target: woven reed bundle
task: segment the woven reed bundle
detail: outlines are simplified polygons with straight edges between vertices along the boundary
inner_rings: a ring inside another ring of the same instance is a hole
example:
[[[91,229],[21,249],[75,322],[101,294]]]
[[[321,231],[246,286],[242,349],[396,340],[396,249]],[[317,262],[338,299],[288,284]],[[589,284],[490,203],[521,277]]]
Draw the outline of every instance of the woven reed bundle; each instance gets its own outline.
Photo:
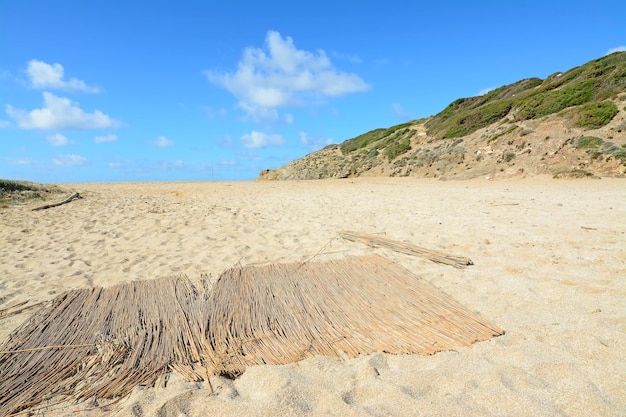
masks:
[[[207,288],[197,289],[187,279],[175,278],[136,282],[107,288],[96,288],[70,291],[57,297],[14,332],[0,349],[0,416],[9,415],[35,406],[46,407],[65,400],[74,402],[94,398],[114,398],[126,395],[139,384],[153,386],[172,368],[191,381],[207,380],[210,375],[238,376],[249,366],[259,364],[285,364],[317,355],[326,355],[342,358],[377,352],[431,354],[441,350],[452,349],[503,334],[502,330],[461,305],[431,285],[385,258],[374,255],[337,261],[234,268],[223,273],[210,294]]]
[[[173,278],[138,282],[107,288],[95,288],[70,291],[56,298],[13,333],[0,349],[6,354],[0,355],[1,392],[0,401],[0,415],[8,415],[53,399],[76,401],[91,398],[112,398],[126,395],[139,383],[152,386],[169,370],[168,366],[177,367],[189,379],[201,380],[207,376],[206,372],[193,363],[201,361],[201,352],[206,348],[206,298],[185,279]]]
[[[374,235],[357,232],[347,231],[339,232],[340,237],[350,241],[363,243],[371,247],[378,247],[390,249],[402,253],[412,255],[425,257],[434,262],[441,263],[453,266],[457,268],[463,268],[467,266],[473,265],[472,259],[444,253],[421,247],[408,243],[401,242]]]
[[[376,255],[331,262],[236,268],[222,274],[210,297],[210,313],[207,337],[214,348],[209,354],[214,367],[223,374],[238,375],[248,366],[258,364],[284,364],[317,355],[349,357],[376,352],[430,354],[443,350],[452,349],[503,334],[503,331],[463,306],[433,286],[385,258]]]

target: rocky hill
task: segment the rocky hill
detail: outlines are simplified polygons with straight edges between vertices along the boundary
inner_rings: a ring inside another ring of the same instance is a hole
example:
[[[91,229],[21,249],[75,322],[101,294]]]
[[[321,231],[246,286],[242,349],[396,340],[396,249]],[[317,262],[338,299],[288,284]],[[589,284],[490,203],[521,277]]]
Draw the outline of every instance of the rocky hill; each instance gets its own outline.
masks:
[[[279,168],[261,172],[259,179],[272,180],[339,178],[362,176],[412,176],[429,178],[462,179],[478,177],[507,177],[519,175],[549,174],[555,176],[605,176],[626,177],[626,52],[617,52],[562,73],[558,72],[544,79],[531,78],[498,88],[482,96],[458,99],[434,116],[387,128],[376,129],[337,145],[331,145]]]

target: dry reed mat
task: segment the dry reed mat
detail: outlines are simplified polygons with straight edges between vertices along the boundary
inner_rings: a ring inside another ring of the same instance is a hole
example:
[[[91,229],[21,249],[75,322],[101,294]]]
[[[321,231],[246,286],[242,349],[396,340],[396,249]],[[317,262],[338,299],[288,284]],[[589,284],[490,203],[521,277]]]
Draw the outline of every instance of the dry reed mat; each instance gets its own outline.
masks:
[[[136,282],[107,288],[99,287],[69,291],[57,297],[41,309],[10,336],[0,349],[0,415],[10,415],[35,406],[47,407],[63,402],[77,402],[89,399],[110,399],[127,395],[139,384],[154,386],[160,378],[164,378],[170,368],[178,369],[188,379],[203,380],[207,375],[200,365],[201,352],[205,350],[205,335],[208,315],[206,293],[195,288],[188,280],[180,278]]]
[[[319,355],[343,358],[378,352],[416,354],[428,354],[465,346],[503,334],[502,330],[460,304],[432,285],[384,257],[371,255],[337,261],[288,264],[278,264],[230,269],[222,274],[212,293],[207,337],[211,345],[210,360],[217,371],[223,374],[235,376],[243,372],[249,365],[266,364],[284,364]]]
[[[448,254],[417,246],[409,243],[405,243],[389,239],[374,235],[364,233],[348,231],[339,232],[339,236],[350,241],[363,243],[371,247],[378,247],[390,249],[402,253],[412,255],[425,257],[434,262],[446,264],[459,268],[463,268],[474,264],[470,258]]]
[[[138,385],[153,386],[163,380],[172,368],[189,380],[208,380],[210,375],[238,376],[249,366],[260,364],[285,364],[318,355],[346,358],[377,352],[427,354],[469,345],[502,334],[502,330],[403,268],[380,256],[373,255],[336,261],[239,267],[224,272],[210,293],[206,285],[199,289],[183,277],[129,283],[108,288],[96,288],[70,291],[57,297],[14,332],[0,349],[0,415],[10,415],[35,406],[43,408],[65,401],[76,402],[99,398],[112,399],[127,395]]]

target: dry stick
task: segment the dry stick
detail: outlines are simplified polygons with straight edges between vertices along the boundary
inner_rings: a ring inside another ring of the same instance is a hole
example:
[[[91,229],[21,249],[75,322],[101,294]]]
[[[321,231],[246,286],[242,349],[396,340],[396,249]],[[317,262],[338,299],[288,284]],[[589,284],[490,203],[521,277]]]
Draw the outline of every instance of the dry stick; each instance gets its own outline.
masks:
[[[336,236],[332,238],[318,250],[318,252],[306,260],[301,263],[296,269],[296,270],[303,266],[305,264],[312,261],[314,259],[322,253],[326,247],[332,244],[333,240],[334,240],[339,236]]]
[[[16,315],[34,308],[39,306],[45,303],[45,301],[34,304],[28,306],[22,307],[30,301],[27,300],[0,310],[0,320],[4,319],[8,317]]]
[[[411,255],[418,255],[423,256],[434,262],[447,264],[459,268],[474,264],[469,258],[450,255],[409,244],[368,234],[356,232],[345,231],[339,234],[344,239],[365,244],[369,246],[388,248],[395,251]]]
[[[585,226],[581,226],[582,229],[587,230],[598,230],[597,228],[589,227]]]
[[[10,354],[28,352],[44,350],[51,349],[59,349],[76,348],[85,347],[96,346],[96,344],[82,344],[78,345],[66,345],[46,346],[34,348],[4,351],[0,351],[0,354]]]
[[[67,199],[57,203],[46,205],[32,209],[34,211],[46,209],[58,206],[69,203],[75,199],[80,199],[82,198],[79,193],[76,193],[67,198]]]

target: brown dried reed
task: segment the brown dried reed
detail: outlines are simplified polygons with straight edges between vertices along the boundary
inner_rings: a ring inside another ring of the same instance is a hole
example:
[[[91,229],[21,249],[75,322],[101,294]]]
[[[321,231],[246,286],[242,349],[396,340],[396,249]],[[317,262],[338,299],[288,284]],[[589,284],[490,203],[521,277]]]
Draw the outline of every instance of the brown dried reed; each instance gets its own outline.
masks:
[[[240,267],[223,272],[210,295],[207,288],[198,289],[183,277],[129,283],[108,288],[95,288],[70,291],[57,297],[14,332],[0,349],[0,415],[10,415],[34,406],[45,407],[52,401],[82,401],[95,398],[116,398],[127,395],[138,385],[154,386],[173,368],[189,380],[207,380],[210,375],[238,376],[249,366],[260,364],[285,364],[318,355],[346,358],[375,352],[428,354],[464,346],[502,334],[502,330],[461,305],[435,287],[385,258],[374,255],[337,261]]]

